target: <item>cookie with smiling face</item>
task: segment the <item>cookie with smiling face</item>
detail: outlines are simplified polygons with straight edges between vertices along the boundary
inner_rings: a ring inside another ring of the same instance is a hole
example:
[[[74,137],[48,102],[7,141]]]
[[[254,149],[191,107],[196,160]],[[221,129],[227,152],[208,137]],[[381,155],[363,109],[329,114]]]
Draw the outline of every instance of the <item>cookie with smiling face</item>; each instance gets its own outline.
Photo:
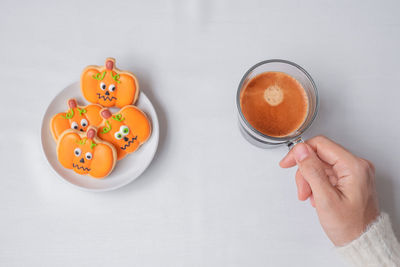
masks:
[[[76,100],[72,98],[67,101],[68,111],[59,113],[53,116],[50,122],[50,129],[53,137],[56,142],[58,138],[66,129],[72,129],[79,130],[83,132],[86,132],[88,125],[97,126],[102,122],[103,118],[100,116],[99,111],[103,108],[99,105],[95,104],[84,106],[79,106]]]
[[[89,66],[84,69],[81,76],[81,88],[83,95],[88,102],[100,104],[105,107],[116,107],[121,108],[125,106],[134,104],[139,94],[139,87],[138,82],[133,73],[120,70],[115,67],[115,59],[111,58],[107,58],[104,66]]]
[[[97,129],[93,126],[89,126],[86,132],[83,132],[71,129],[64,131],[59,138],[57,144],[57,157],[62,166],[68,169],[72,169],[77,173],[83,175],[88,175],[95,178],[103,178],[109,175],[114,168],[117,158],[117,153],[115,148],[109,143],[97,137]]]
[[[147,141],[151,134],[151,125],[149,120],[145,114],[141,110],[134,106],[131,105],[123,107],[118,113],[112,114],[107,108],[101,109],[100,114],[103,118],[103,122],[99,125],[99,137],[103,140],[107,141],[114,145],[117,151],[118,159],[119,160],[126,156],[126,155],[135,151],[144,143]]]

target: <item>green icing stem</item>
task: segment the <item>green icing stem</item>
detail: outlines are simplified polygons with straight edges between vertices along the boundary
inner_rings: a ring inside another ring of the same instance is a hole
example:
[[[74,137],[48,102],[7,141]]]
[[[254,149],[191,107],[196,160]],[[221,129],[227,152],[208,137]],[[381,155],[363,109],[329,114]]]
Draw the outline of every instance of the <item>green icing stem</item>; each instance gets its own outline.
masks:
[[[92,141],[91,145],[91,149],[92,149],[96,146],[98,145]]]
[[[82,114],[88,112],[86,111],[88,110],[84,109],[77,108],[77,109],[82,117]]]
[[[122,114],[118,114],[112,117],[112,119],[113,119],[120,122],[126,119],[122,117]]]
[[[76,143],[82,145],[84,145],[86,143],[87,139],[88,138],[83,138],[85,139],[77,140],[76,139]],[[90,146],[92,150],[96,145],[97,147],[97,144],[92,141]]]
[[[111,125],[107,119],[106,123],[108,127],[103,127],[102,132],[103,134],[107,133],[111,131]]]
[[[86,142],[86,138],[84,139],[82,139],[78,141],[77,139],[76,142],[77,143],[81,145],[84,145]]]
[[[93,78],[100,81],[101,80],[103,80],[105,76],[106,72],[105,70],[101,75],[101,73],[95,74],[97,75],[92,75]]]
[[[112,74],[112,70],[111,72],[111,75],[115,82],[116,80],[117,83],[121,83],[122,82],[118,79],[120,79],[120,75],[116,73],[115,75]]]
[[[71,107],[70,111],[67,112],[65,116],[63,115],[61,115],[62,117],[66,119],[70,119],[74,116],[74,112],[72,108]]]

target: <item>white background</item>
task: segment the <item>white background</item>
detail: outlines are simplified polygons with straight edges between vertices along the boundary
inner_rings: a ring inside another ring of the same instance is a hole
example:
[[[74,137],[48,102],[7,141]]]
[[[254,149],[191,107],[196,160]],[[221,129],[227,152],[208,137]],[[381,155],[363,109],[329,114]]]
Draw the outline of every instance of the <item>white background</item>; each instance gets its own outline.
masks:
[[[277,163],[288,149],[263,150],[252,146],[243,139],[237,127],[235,100],[237,86],[243,74],[250,66],[264,59],[281,58],[296,62],[308,70],[315,80],[320,92],[321,106],[317,120],[305,137],[323,133],[376,164],[378,189],[382,209],[390,213],[396,232],[400,231],[399,119],[400,83],[400,5],[398,1],[193,1],[58,1],[4,1],[0,2],[0,72],[1,82],[0,151],[0,266],[345,266],[321,228],[313,208],[297,200],[293,170],[281,170]],[[118,67],[132,71],[137,75],[142,89],[155,105],[160,121],[161,133],[159,149],[151,166],[138,180],[119,190],[107,193],[88,193],[76,189],[57,178],[46,162],[41,150],[40,137],[41,119],[48,104],[60,90],[79,79],[81,70],[88,64],[101,64],[108,55],[116,58]]]

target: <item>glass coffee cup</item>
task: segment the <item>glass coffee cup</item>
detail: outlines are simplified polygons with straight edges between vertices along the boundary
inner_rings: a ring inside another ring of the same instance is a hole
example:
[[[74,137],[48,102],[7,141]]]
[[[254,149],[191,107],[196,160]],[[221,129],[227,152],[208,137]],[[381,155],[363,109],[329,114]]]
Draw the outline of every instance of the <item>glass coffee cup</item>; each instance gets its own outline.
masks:
[[[315,84],[311,76],[301,67],[293,62],[277,59],[273,59],[260,62],[251,67],[244,75],[240,82],[237,92],[236,101],[238,111],[239,127],[241,132],[246,139],[252,144],[262,148],[269,148],[276,147],[280,145],[287,145],[290,150],[294,145],[303,141],[301,137],[305,131],[309,128],[316,117],[319,103],[318,96],[318,92]],[[254,77],[264,72],[282,72],[296,79],[303,86],[308,102],[308,109],[304,121],[296,130],[285,136],[276,137],[267,135],[259,131],[250,124],[246,119],[242,111],[241,102],[241,94],[250,80]]]

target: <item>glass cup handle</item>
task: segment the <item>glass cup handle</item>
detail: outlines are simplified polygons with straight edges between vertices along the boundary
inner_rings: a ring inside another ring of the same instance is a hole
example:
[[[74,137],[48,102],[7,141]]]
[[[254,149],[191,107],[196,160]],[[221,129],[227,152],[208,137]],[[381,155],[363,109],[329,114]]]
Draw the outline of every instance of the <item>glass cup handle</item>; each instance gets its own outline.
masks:
[[[300,143],[304,143],[303,139],[300,137],[297,138],[293,140],[289,141],[287,145],[288,145],[288,149],[291,150],[296,144]]]

